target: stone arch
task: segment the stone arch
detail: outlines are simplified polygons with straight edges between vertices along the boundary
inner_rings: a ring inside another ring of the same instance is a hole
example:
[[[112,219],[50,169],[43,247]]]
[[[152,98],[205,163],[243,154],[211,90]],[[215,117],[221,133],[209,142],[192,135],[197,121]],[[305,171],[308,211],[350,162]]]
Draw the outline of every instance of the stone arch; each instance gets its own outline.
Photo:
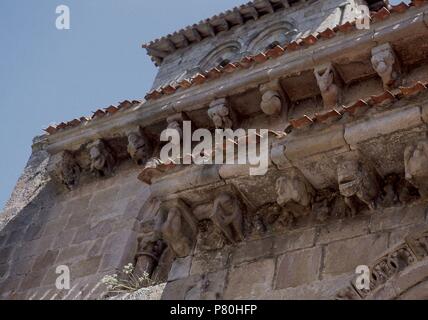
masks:
[[[401,300],[424,300],[428,299],[428,259],[425,259],[415,264],[410,266],[398,274],[393,277],[371,294],[364,299],[378,299]]]
[[[291,41],[293,35],[297,34],[297,30],[293,23],[286,21],[281,22],[272,24],[267,27],[252,38],[247,45],[247,52],[254,54],[258,53],[267,49],[272,45],[276,43],[276,44],[283,45]]]
[[[417,233],[407,237],[405,241],[387,253],[370,265],[370,290],[359,289],[358,291],[352,280],[349,285],[339,291],[336,296],[336,299],[343,300],[365,299],[364,300],[428,299],[428,230],[421,233]]]
[[[235,62],[239,58],[241,51],[241,44],[237,41],[229,41],[218,46],[209,53],[201,60],[199,64],[199,68],[203,71],[207,71],[222,64],[226,61],[231,62]]]

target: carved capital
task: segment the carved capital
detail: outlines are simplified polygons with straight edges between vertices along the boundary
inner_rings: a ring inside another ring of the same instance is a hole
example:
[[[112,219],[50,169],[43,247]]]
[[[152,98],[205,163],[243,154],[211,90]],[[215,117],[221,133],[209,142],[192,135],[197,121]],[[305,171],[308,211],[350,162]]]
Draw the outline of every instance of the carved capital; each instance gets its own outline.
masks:
[[[395,54],[393,49],[389,43],[387,43],[376,47],[372,49],[372,55],[371,62],[374,69],[382,79],[383,83],[384,89],[387,90],[397,87],[399,85],[400,69],[398,60]]]
[[[146,163],[152,154],[152,148],[151,143],[140,127],[137,127],[127,133],[128,142],[128,146],[127,150],[133,160],[139,165]]]
[[[66,186],[67,189],[71,190],[75,188],[78,184],[80,179],[81,169],[79,165],[75,159],[72,153],[68,151],[63,151],[59,153],[52,156],[49,161],[48,170],[51,176],[56,180]]]
[[[424,198],[428,198],[428,141],[424,140],[412,145],[407,146],[404,153],[405,175],[406,180],[419,190],[420,195]]]
[[[217,129],[232,129],[234,124],[235,115],[226,98],[221,98],[223,99],[218,99],[213,101],[210,105],[208,111],[208,115],[214,124]]]
[[[91,172],[98,176],[107,176],[113,173],[114,166],[116,161],[111,149],[103,140],[98,140],[87,146],[91,163],[90,168]]]
[[[328,63],[329,64],[319,66],[315,68],[314,73],[316,79],[322,96],[325,109],[331,109],[336,107],[340,103],[341,95],[340,83],[339,78],[332,64]]]

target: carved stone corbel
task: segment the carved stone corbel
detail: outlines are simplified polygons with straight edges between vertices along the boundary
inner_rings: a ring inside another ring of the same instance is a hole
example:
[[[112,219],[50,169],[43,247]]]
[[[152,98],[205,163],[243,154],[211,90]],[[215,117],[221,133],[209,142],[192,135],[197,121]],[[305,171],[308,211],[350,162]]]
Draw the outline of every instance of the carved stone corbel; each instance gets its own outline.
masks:
[[[355,203],[356,198],[363,202],[365,204],[373,211],[376,207],[376,201],[380,193],[380,189],[376,174],[373,169],[369,168],[367,165],[357,158],[352,159],[345,159],[340,162],[337,167],[339,190],[342,196],[344,196],[346,203],[351,210],[351,215],[354,216],[358,212],[356,201]]]
[[[127,134],[128,141],[128,145],[127,149],[129,154],[136,164],[141,165],[147,162],[151,156],[153,151],[150,141],[144,133],[141,127],[138,127],[129,131]]]
[[[217,129],[232,129],[234,125],[236,119],[235,114],[229,104],[227,99],[223,98],[219,99],[213,101],[210,105],[208,111],[208,115],[214,124]]]
[[[174,129],[178,131],[182,140],[183,136],[183,122],[187,120],[188,120],[185,114],[183,113],[178,113],[167,118],[166,120],[168,125],[167,128],[170,129]]]
[[[100,139],[88,145],[89,156],[91,163],[90,168],[91,172],[98,176],[107,176],[112,174],[116,161],[111,149],[104,141]]]
[[[244,240],[243,225],[243,216],[242,211],[241,204],[239,200],[233,193],[223,192],[217,196],[214,202],[210,217],[214,225],[225,237],[229,241],[234,244],[238,242]]]
[[[178,257],[185,257],[189,255],[193,249],[195,244],[197,232],[197,226],[195,218],[192,215],[189,207],[182,201],[178,199],[178,200],[171,201],[163,204],[159,211],[159,217],[158,224],[156,229],[160,231],[162,238],[168,246],[174,253]]]
[[[339,77],[335,71],[333,66],[330,62],[329,64],[319,66],[315,68],[314,73],[316,79],[323,99],[324,105],[324,109],[332,109],[337,106],[340,102],[341,98],[341,93]]]
[[[422,198],[428,198],[428,141],[421,141],[415,144],[407,146],[404,153],[405,175],[406,180],[410,182],[413,186],[417,188]]]
[[[74,157],[72,153],[68,151],[63,151],[59,153],[52,156],[49,161],[48,167],[48,171],[53,178],[64,185],[67,189],[71,190],[75,188],[78,184],[80,179],[81,169]]]
[[[279,82],[279,80],[275,80],[265,84],[260,85],[259,89],[261,94],[262,94],[261,109],[266,115],[272,116],[276,116],[280,115],[284,113],[286,119],[288,115],[288,109],[286,97],[282,88]]]
[[[395,54],[393,49],[389,43],[387,43],[376,47],[372,49],[372,55],[371,62],[374,69],[382,79],[383,83],[384,89],[387,90],[397,87],[399,84],[400,72],[400,68],[398,60]]]
[[[311,184],[307,180],[297,169],[291,168],[289,172],[276,180],[277,204],[283,208],[283,219],[285,219],[285,224],[288,225],[292,224],[297,218],[310,214],[315,195],[315,191]]]

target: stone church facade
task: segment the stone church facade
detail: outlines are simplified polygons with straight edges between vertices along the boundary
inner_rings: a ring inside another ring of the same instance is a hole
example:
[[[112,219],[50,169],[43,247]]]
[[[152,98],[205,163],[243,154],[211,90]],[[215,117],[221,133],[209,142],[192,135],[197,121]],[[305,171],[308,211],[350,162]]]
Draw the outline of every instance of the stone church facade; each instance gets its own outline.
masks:
[[[153,299],[428,299],[428,40],[428,1],[419,0],[393,5],[383,1],[347,0],[267,0],[251,2],[151,42],[143,46],[159,69],[152,88],[143,101],[127,101],[98,110],[92,115],[46,128],[46,134],[34,139],[32,155],[0,219],[0,298],[5,299],[100,299],[108,297],[100,279],[129,263],[149,275],[153,283],[139,298]],[[182,130],[183,121],[191,121],[193,127],[213,130],[225,128],[269,129],[269,166],[266,175],[250,176],[248,165],[184,165],[160,160],[160,133],[167,128]],[[55,285],[58,265],[69,266],[71,278],[71,290],[58,290]],[[356,271],[357,266],[369,267],[370,289],[358,287]],[[370,28],[359,28],[359,10],[361,4],[370,8]]]

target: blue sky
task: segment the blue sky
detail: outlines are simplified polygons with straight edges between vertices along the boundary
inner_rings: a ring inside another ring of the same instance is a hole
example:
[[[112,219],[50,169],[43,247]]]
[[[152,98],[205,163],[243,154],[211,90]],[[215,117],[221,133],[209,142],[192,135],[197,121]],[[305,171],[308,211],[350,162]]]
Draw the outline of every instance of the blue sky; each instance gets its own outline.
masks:
[[[30,154],[32,138],[42,133],[43,128],[53,122],[59,122],[88,114],[97,109],[127,99],[141,99],[151,86],[156,69],[142,48],[141,44],[240,4],[248,2],[244,0],[165,0],[161,1],[131,0],[0,0],[0,108],[1,112],[0,141],[1,152],[0,161],[0,211],[7,200]],[[55,8],[62,4],[69,6],[71,15],[71,30],[57,30],[55,26],[56,15]]]
[[[157,70],[141,48],[141,44],[240,4],[246,3],[246,0],[165,0],[161,1],[133,0],[0,0],[0,108],[1,112],[0,145],[2,152],[0,159],[0,211],[7,200],[30,154],[32,138],[42,133],[42,129],[53,122],[59,122],[90,114],[95,110],[126,99],[141,99],[150,87]],[[55,8],[62,4],[69,6],[71,13],[71,30],[57,30],[55,26],[56,15]]]

